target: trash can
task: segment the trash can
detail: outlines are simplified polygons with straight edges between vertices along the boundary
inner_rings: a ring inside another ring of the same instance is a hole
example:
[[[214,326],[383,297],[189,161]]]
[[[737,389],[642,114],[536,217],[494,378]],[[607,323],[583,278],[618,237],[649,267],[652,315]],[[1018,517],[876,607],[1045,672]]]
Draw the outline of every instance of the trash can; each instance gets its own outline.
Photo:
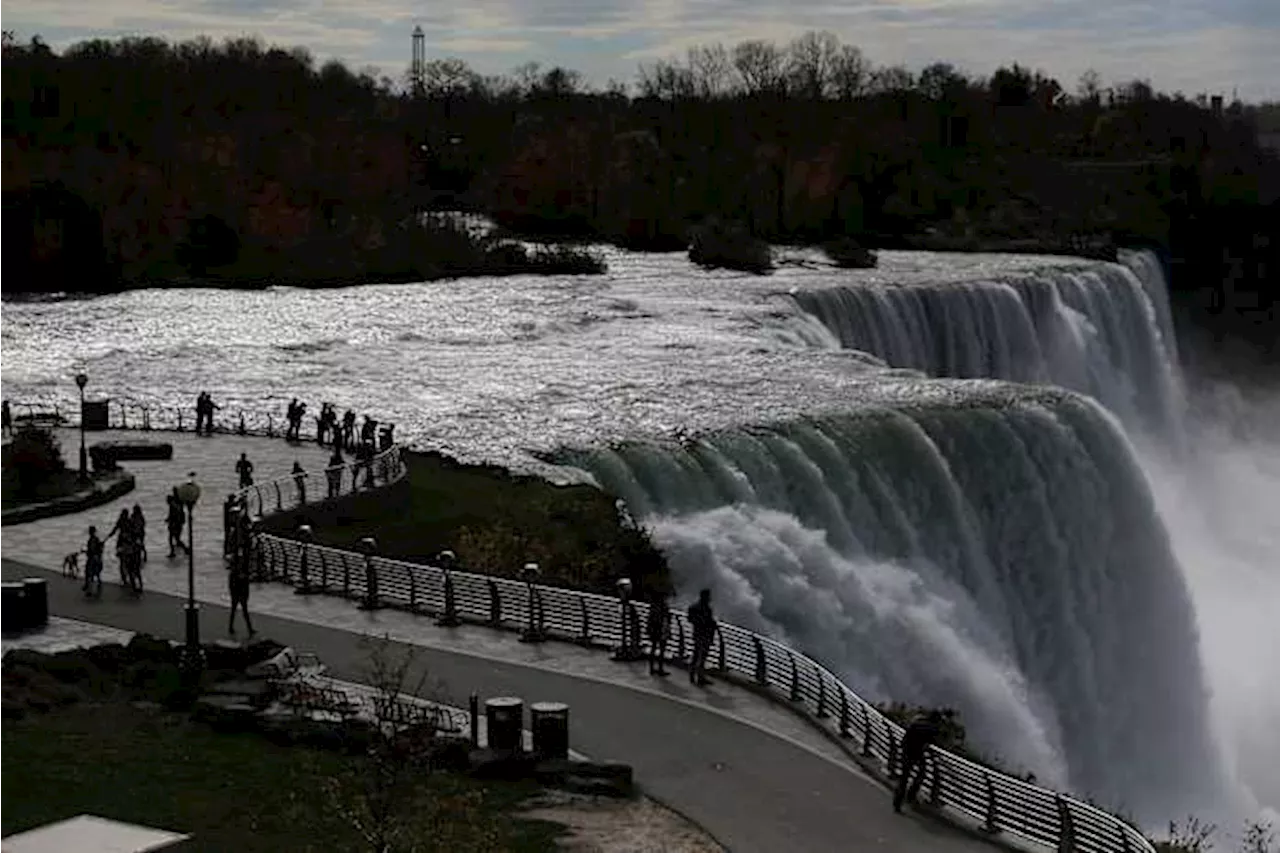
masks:
[[[488,745],[491,750],[506,752],[521,752],[522,746],[523,700],[515,697],[498,697],[485,701],[488,733]]]
[[[48,623],[48,604],[47,581],[41,578],[25,578],[22,583],[25,615],[25,630],[44,628]]]
[[[530,706],[533,753],[542,759],[568,759],[568,705],[554,702],[538,702]]]
[[[109,400],[100,400],[96,401],[84,400],[81,415],[84,429],[97,431],[109,429]]]
[[[5,634],[18,634],[25,630],[25,617],[23,597],[24,593],[23,583],[18,582],[2,582],[0,586],[0,623]]]

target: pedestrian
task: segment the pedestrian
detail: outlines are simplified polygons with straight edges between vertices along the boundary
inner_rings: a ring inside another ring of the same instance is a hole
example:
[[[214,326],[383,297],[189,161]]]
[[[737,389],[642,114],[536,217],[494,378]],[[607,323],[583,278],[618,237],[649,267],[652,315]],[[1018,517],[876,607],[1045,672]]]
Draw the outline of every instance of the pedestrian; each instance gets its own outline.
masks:
[[[328,498],[334,498],[340,494],[342,477],[345,464],[340,445],[335,444],[333,453],[330,459],[326,473],[328,481]]]
[[[229,591],[231,602],[231,608],[229,618],[229,634],[236,635],[235,620],[237,608],[242,612],[245,624],[248,629],[250,638],[255,635],[247,605],[249,597],[250,588],[247,553],[245,549],[237,548],[235,556],[231,563],[231,568],[229,574]]]
[[[186,519],[185,510],[178,496],[177,487],[174,487],[172,492],[166,499],[168,506],[166,520],[168,532],[169,548],[169,559],[176,557],[176,549],[187,550],[187,545],[183,542],[182,534]]]
[[[647,619],[647,632],[649,643],[649,673],[653,675],[666,676],[665,661],[666,648],[670,627],[670,614],[665,594],[661,589],[655,588],[650,595],[649,607]]]
[[[349,409],[344,413],[342,421],[343,437],[342,441],[343,445],[347,450],[351,450],[354,444],[356,414]]]
[[[295,460],[292,471],[298,495],[298,500],[300,505],[305,505],[307,501],[306,494],[306,474],[299,461]]]
[[[88,537],[85,548],[86,558],[86,563],[84,583],[81,589],[87,594],[93,595],[91,588],[95,583],[97,595],[101,596],[104,549],[104,541],[98,537],[96,526],[89,526],[88,531]]]
[[[213,427],[213,419],[215,410],[222,408],[214,403],[210,394],[206,391],[201,394],[203,401],[203,418],[205,435],[212,435]]]
[[[121,586],[129,585],[129,554],[132,548],[133,526],[129,510],[122,509],[114,526],[104,539],[108,541],[116,536],[116,552],[119,566]]]
[[[914,804],[925,777],[925,758],[928,747],[934,744],[941,735],[941,729],[944,719],[942,713],[935,709],[918,718],[907,727],[901,745],[902,767],[893,799],[893,810],[900,813],[904,799]]]
[[[0,403],[0,434],[7,434],[12,437],[13,433],[13,423],[10,402],[6,400]]]
[[[306,414],[307,407],[305,402],[298,402],[295,412],[295,420],[293,430],[293,441],[301,441],[300,432],[303,421]]]
[[[196,413],[196,417],[195,434],[200,435],[202,430],[205,414],[206,392],[202,391],[197,396],[195,409]]]
[[[252,475],[254,468],[253,464],[247,459],[247,454],[243,451],[240,458],[237,462],[235,468],[239,477],[239,486],[242,490],[253,485]]]
[[[224,559],[230,559],[234,552],[234,538],[236,530],[236,517],[240,510],[240,500],[235,493],[229,495],[224,502]]]
[[[140,562],[147,562],[146,536],[146,521],[140,506],[141,505],[135,504],[131,516]]]
[[[706,664],[717,627],[716,621],[710,603],[711,591],[705,588],[700,591],[698,601],[690,606],[687,613],[693,636],[693,653],[689,673],[690,682],[702,687],[711,684],[705,673]]]
[[[290,401],[287,407],[286,420],[288,425],[285,436],[286,440],[293,440],[295,433],[297,423],[298,409],[298,401],[296,397]]]

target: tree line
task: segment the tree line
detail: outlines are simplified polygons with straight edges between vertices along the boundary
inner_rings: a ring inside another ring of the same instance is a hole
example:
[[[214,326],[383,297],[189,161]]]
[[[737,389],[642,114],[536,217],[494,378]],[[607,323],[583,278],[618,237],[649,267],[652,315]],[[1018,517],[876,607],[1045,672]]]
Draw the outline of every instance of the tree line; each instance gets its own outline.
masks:
[[[573,69],[527,63],[504,75],[483,75],[458,59],[438,58],[395,78],[247,38],[170,43],[154,38],[85,41],[57,53],[37,38],[25,44],[6,33],[3,55],[6,214],[5,243],[28,263],[31,288],[97,266],[109,280],[159,282],[221,269],[268,271],[288,258],[358,280],[381,271],[366,258],[405,238],[400,227],[415,210],[448,208],[481,211],[515,232],[589,237],[641,248],[685,246],[690,226],[709,219],[732,221],[764,240],[800,243],[852,236],[868,245],[946,248],[1052,248],[1081,239],[1159,245],[1175,258],[1179,281],[1217,280],[1225,257],[1257,257],[1275,222],[1280,168],[1259,140],[1279,123],[1280,107],[1161,93],[1141,79],[1108,86],[1092,71],[1069,87],[1041,71],[1013,63],[985,78],[941,62],[918,69],[877,65],[830,33],[810,32],[782,45],[760,40],[693,47],[686,54],[641,65],[634,81],[592,86]]]

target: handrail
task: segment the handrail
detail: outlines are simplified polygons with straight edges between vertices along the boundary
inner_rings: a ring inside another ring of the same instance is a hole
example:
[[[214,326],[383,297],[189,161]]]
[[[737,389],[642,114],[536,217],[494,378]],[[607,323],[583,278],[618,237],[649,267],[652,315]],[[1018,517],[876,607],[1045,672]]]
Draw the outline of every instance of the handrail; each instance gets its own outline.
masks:
[[[130,398],[114,398],[109,400],[107,429],[183,432],[193,431],[195,426],[194,407],[185,407],[147,404]],[[212,433],[266,437],[284,436],[289,426],[286,417],[270,412],[246,411],[240,408],[234,410],[223,407],[215,410],[212,417]],[[53,419],[70,428],[78,427],[80,410],[78,403],[11,401],[11,407],[15,413],[15,420],[27,420],[44,416]],[[315,442],[316,438],[315,416],[309,415],[304,418],[299,431],[299,440]]]
[[[353,459],[341,465],[327,467],[321,472],[288,473],[272,480],[242,488],[232,494],[246,510],[252,520],[259,521],[270,515],[308,505],[317,501],[339,497],[390,485],[402,479],[407,471],[401,445],[395,444],[366,460]]]
[[[254,563],[259,579],[290,583],[298,592],[330,594],[358,600],[364,608],[394,607],[437,616],[444,625],[468,622],[537,631],[539,635],[587,645],[636,652],[641,648],[636,626],[645,624],[649,605],[591,593],[436,567],[343,550],[259,532],[254,539]],[[1115,816],[1069,796],[1015,778],[932,746],[923,790],[931,805],[950,819],[997,837],[1002,835],[1051,849],[1079,853],[1155,853],[1141,832]],[[884,781],[891,781],[899,774],[898,750],[904,731],[815,660],[775,640],[736,625],[722,622],[707,665],[770,690],[779,700],[795,704],[848,745],[861,764]],[[692,632],[685,613],[672,609],[668,660],[688,661]]]

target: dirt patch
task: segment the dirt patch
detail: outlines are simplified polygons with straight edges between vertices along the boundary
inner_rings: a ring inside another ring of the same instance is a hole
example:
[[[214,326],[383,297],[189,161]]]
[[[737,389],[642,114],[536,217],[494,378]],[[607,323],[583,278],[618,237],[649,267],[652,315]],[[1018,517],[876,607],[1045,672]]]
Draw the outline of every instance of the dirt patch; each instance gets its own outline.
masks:
[[[552,821],[569,827],[570,833],[561,839],[561,849],[570,853],[721,853],[726,850],[697,825],[673,811],[643,796],[623,801],[557,792],[548,792],[529,802],[530,809],[521,816]]]

